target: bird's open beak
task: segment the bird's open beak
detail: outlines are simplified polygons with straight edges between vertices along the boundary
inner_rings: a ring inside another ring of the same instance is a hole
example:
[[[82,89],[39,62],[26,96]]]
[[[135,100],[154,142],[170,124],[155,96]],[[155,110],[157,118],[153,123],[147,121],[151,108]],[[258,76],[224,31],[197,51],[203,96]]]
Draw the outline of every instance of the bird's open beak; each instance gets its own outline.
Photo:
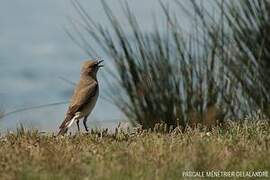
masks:
[[[105,60],[102,60],[98,61],[98,65],[99,69],[100,67],[104,67],[103,63],[102,65],[101,63]]]

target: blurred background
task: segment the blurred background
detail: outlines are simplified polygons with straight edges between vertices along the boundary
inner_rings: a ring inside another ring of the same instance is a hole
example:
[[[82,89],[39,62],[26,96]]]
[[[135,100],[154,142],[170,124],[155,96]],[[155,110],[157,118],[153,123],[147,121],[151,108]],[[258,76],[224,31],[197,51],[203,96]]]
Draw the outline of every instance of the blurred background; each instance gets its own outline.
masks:
[[[63,119],[68,106],[67,102],[72,94],[74,85],[79,79],[81,63],[86,59],[99,57],[105,60],[105,68],[98,73],[101,89],[100,98],[88,122],[91,127],[113,128],[120,122],[129,122],[133,125],[139,124],[145,129],[154,129],[157,124],[163,123],[171,129],[178,126],[185,127],[201,124],[210,128],[217,125],[223,125],[226,120],[243,121],[250,116],[257,118],[259,113],[264,117],[270,117],[270,84],[269,77],[270,71],[269,54],[270,40],[269,36],[270,4],[269,0],[241,0],[237,1],[229,0],[206,1],[198,0],[170,0],[126,1],[104,0],[39,1],[29,0],[24,2],[16,1],[2,1],[0,9],[0,128],[1,132],[16,128],[21,124],[25,127],[50,132],[56,130]],[[35,109],[13,113],[13,111],[43,106]],[[43,107],[53,102],[54,106]]]
[[[63,81],[64,78],[76,83],[79,77],[81,63],[90,57],[75,44],[67,35],[64,31],[70,29],[70,19],[76,20],[80,18],[74,9],[71,1],[61,0],[49,0],[43,1],[32,0],[22,1],[18,0],[10,1],[1,1],[0,12],[0,105],[1,111],[8,112],[23,108],[58,102],[68,101],[73,91],[73,85]],[[64,104],[54,106],[26,111],[13,114],[3,118],[0,122],[0,131],[11,130],[15,128],[21,123],[26,127],[49,131],[55,131],[63,119],[68,105]],[[123,116],[116,106],[100,98],[89,120],[89,126],[95,126],[110,127],[115,125],[118,121],[123,120]],[[153,16],[158,16],[162,11],[158,1],[154,0],[142,1],[134,1],[129,1],[131,9],[136,14],[138,19],[145,31],[151,30],[153,22]],[[106,26],[108,22],[105,17],[106,16],[99,0],[95,0],[87,1],[79,1],[91,15],[93,19]],[[112,8],[116,16],[124,21],[125,17],[121,9],[121,5],[113,0],[107,0],[108,5]],[[101,87],[101,96],[105,96],[102,91],[107,88],[102,79],[105,71],[100,71],[99,76]],[[105,68],[110,68],[110,61],[105,55],[100,57],[105,59]]]

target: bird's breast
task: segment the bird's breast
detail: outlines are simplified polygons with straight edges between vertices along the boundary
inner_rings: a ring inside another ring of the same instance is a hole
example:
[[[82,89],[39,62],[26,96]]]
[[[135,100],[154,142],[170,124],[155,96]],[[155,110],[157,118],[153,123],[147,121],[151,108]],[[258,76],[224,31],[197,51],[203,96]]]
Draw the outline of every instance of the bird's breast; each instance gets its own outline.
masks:
[[[81,112],[82,116],[86,116],[90,114],[94,108],[96,104],[99,94],[99,89],[97,88],[95,95],[89,98],[89,100],[88,100],[86,105],[85,108],[83,108]]]

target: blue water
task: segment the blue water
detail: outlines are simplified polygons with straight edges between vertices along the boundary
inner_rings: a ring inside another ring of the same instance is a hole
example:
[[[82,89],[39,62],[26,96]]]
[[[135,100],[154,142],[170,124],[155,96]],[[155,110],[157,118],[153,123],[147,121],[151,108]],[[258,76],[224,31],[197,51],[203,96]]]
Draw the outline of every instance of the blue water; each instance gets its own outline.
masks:
[[[65,34],[64,29],[72,29],[68,19],[69,18],[80,20],[73,7],[70,1],[64,0],[27,0],[23,1],[19,0],[2,0],[0,7],[0,107],[6,112],[21,108],[69,100],[73,90],[73,86],[60,79],[60,76],[75,82],[79,79],[80,65],[84,60],[88,59],[87,55]],[[66,104],[56,106],[17,113],[0,120],[0,130],[3,131],[16,128],[20,123],[27,127],[33,128],[45,131],[55,131],[63,119],[65,113],[68,105]],[[115,106],[100,98],[89,120],[89,126],[108,127],[112,127],[119,121],[124,119],[123,115]],[[159,4],[157,0],[134,0],[129,2],[130,7],[137,17],[144,30],[147,31],[151,30],[153,22],[153,16],[161,16],[162,12]],[[109,25],[99,0],[93,0],[89,1],[80,1],[87,10],[93,19],[106,26]],[[110,0],[106,1],[113,10],[118,18],[124,23],[126,23],[124,14],[122,13],[120,1]],[[102,76],[99,76],[101,87],[101,96],[105,96],[106,85],[103,80]],[[105,68],[110,68],[111,59],[105,59]],[[172,0],[166,0],[167,5],[173,7],[174,5]],[[105,71],[100,71],[98,75],[106,76]],[[106,57],[102,53],[100,57]]]

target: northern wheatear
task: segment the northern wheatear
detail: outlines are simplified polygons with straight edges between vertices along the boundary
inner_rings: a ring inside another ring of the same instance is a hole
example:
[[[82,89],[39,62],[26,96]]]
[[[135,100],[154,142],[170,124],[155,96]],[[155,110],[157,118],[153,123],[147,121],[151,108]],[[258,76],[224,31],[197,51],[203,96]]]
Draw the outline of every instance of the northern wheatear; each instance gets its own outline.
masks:
[[[58,134],[58,135],[62,135],[66,133],[74,121],[76,121],[78,129],[80,132],[79,121],[82,117],[83,119],[83,123],[86,131],[88,131],[87,125],[86,124],[87,118],[93,109],[96,103],[99,93],[99,87],[96,75],[99,69],[99,68],[103,66],[101,63],[103,60],[99,61],[93,60],[88,60],[90,61],[85,61],[82,66],[81,72],[81,76],[79,82],[76,87],[73,95],[65,118],[63,122],[59,128],[60,130]]]

